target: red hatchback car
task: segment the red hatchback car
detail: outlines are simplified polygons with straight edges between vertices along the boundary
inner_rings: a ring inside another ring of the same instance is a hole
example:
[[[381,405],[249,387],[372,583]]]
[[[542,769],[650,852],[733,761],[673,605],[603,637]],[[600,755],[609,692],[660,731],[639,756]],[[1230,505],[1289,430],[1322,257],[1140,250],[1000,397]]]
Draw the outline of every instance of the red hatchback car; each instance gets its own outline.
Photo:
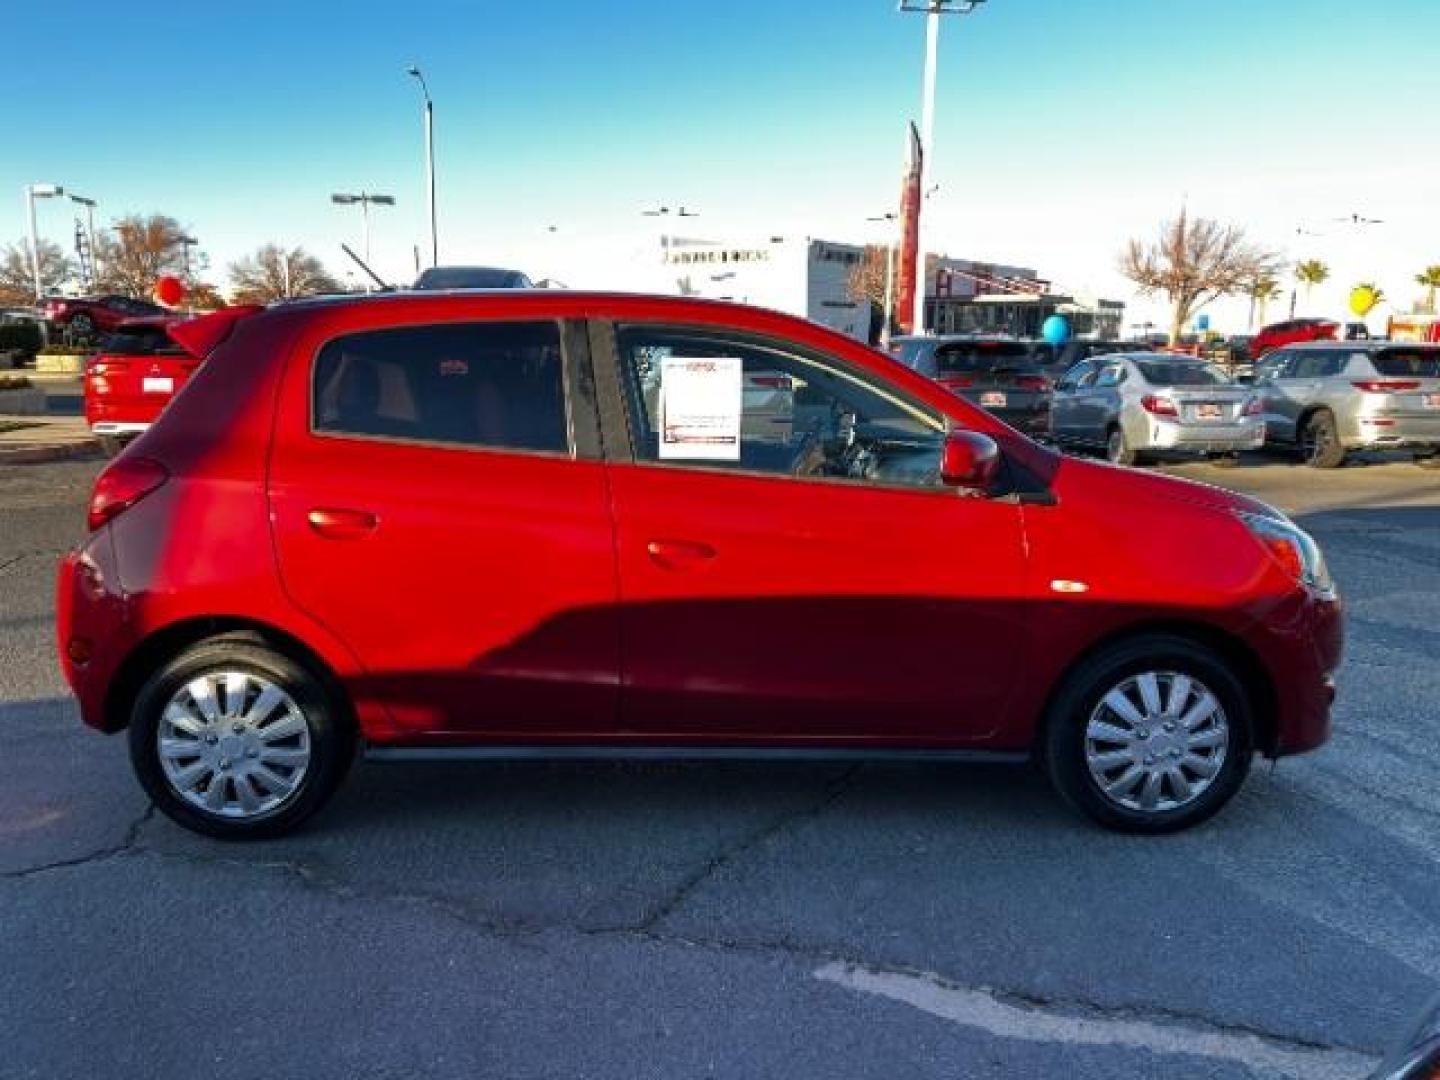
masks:
[[[114,456],[126,443],[150,427],[191,376],[201,360],[171,342],[164,325],[145,320],[131,320],[106,337],[99,352],[87,362],[84,378],[84,413],[91,432],[98,436],[106,453]]]
[[[161,810],[189,828],[221,837],[273,836],[298,824],[331,796],[360,747],[377,758],[586,756],[1038,759],[1064,797],[1106,826],[1145,833],[1175,830],[1209,817],[1239,789],[1256,752],[1279,757],[1325,742],[1341,641],[1340,606],[1316,543],[1274,509],[1214,488],[1055,455],[922,376],[834,332],[776,313],[692,299],[518,291],[485,295],[402,295],[288,303],[258,313],[224,312],[172,328],[172,336],[204,363],[172,407],[98,477],[89,510],[90,537],[59,568],[58,648],[85,723],[107,733],[126,729],[137,776]],[[766,373],[784,398],[746,394],[746,374]]]

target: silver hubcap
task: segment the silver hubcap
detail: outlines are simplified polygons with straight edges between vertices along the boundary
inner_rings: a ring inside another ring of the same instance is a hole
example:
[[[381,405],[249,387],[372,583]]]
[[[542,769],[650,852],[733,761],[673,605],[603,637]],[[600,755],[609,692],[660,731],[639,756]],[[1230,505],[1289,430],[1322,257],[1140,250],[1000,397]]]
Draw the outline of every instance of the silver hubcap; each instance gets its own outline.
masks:
[[[175,692],[165,707],[157,732],[157,750],[164,774],[173,791],[188,803],[208,813],[229,818],[250,818],[273,811],[293,796],[310,767],[310,733],[302,711],[286,692],[262,677],[247,672],[221,671],[199,676]]]
[[[1086,730],[1085,753],[1090,775],[1104,795],[1115,804],[1130,810],[1150,813],[1177,810],[1195,801],[1211,786],[1223,767],[1231,735],[1220,700],[1198,680],[1177,672],[1145,672],[1127,678],[1104,695],[1091,714]]]

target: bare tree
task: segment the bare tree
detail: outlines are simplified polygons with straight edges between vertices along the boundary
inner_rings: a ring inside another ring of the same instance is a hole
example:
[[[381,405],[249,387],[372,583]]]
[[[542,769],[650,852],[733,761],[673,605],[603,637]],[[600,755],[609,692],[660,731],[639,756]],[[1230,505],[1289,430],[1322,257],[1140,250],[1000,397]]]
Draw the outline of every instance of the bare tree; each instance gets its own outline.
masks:
[[[167,275],[182,277],[185,271],[184,230],[174,218],[160,214],[132,215],[117,220],[96,242],[99,290],[141,298],[150,296],[159,277]]]
[[[883,306],[885,301],[889,250],[882,245],[866,245],[862,259],[853,268],[848,278],[847,289],[849,299],[857,301],[868,300],[872,305]]]
[[[1246,293],[1254,282],[1265,276],[1276,277],[1282,264],[1277,255],[1247,241],[1243,229],[1204,218],[1191,218],[1183,208],[1177,219],[1164,223],[1154,244],[1137,239],[1130,240],[1120,259],[1119,271],[1136,284],[1142,295],[1164,294],[1172,304],[1170,341],[1176,344],[1187,322],[1199,311],[1218,297]]]
[[[341,286],[325,269],[319,259],[298,247],[286,250],[273,242],[232,263],[228,269],[234,303],[266,303],[286,298],[341,291]]]
[[[4,249],[0,256],[0,305],[27,306],[35,302],[35,286],[29,244],[25,241],[20,241]],[[75,265],[59,245],[41,239],[38,246],[42,295],[58,290],[61,285],[75,276]]]

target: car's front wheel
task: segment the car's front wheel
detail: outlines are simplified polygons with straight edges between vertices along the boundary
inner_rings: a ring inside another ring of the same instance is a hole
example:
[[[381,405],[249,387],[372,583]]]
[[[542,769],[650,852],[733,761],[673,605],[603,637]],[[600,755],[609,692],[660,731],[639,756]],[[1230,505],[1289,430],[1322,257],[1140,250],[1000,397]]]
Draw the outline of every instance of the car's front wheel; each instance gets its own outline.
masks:
[[[161,811],[185,827],[220,839],[271,838],[293,829],[321,807],[339,786],[355,754],[355,731],[336,695],[318,675],[286,656],[247,639],[219,638],[199,643],[172,659],[151,677],[136,697],[128,733],[132,764],[144,788]]]
[[[1163,833],[1185,829],[1209,818],[1234,796],[1247,776],[1253,755],[1253,712],[1243,687],[1228,663],[1214,652],[1186,639],[1167,635],[1149,635],[1114,644],[1082,662],[1063,683],[1047,714],[1041,756],[1049,777],[1064,798],[1098,823],[1116,830],[1140,833]]]

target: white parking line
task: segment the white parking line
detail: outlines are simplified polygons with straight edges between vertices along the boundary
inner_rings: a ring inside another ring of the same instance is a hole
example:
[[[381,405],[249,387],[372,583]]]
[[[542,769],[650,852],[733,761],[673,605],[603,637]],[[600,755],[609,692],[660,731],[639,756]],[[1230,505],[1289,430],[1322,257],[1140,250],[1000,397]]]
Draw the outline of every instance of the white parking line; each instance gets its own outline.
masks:
[[[1379,1061],[1351,1051],[1290,1046],[1247,1033],[1121,1018],[1077,1016],[1051,1010],[1006,1003],[989,991],[954,987],[933,976],[877,971],[835,961],[817,970],[814,977],[857,991],[899,1001],[932,1015],[1003,1038],[1042,1043],[1131,1048],[1165,1054],[1182,1054],[1237,1063],[1263,1076],[1283,1076],[1306,1080],[1357,1080],[1371,1073]]]

